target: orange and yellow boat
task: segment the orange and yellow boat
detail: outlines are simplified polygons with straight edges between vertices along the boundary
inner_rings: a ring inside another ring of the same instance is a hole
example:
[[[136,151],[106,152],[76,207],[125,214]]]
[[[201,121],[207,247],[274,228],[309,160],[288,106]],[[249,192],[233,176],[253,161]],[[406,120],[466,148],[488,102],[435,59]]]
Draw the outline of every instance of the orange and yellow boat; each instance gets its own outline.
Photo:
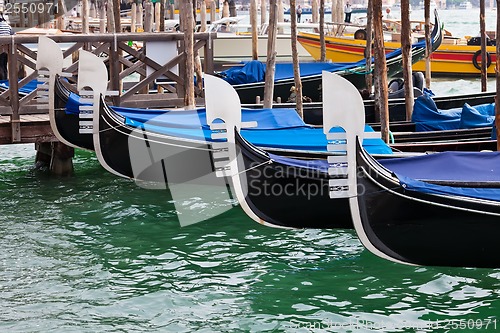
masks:
[[[431,73],[441,75],[479,75],[481,71],[481,47],[478,45],[467,45],[467,40],[445,36],[443,41],[439,48],[431,54]],[[362,60],[365,56],[366,40],[362,39],[355,39],[356,33],[353,37],[345,36],[325,36],[326,48],[326,58],[334,62],[352,62]],[[298,34],[298,40],[303,47],[309,52],[314,59],[319,60],[320,56],[320,37],[318,33],[304,33]],[[487,72],[490,76],[495,74],[496,52],[496,46],[487,46]],[[386,52],[390,52],[401,47],[400,38],[400,34],[393,34],[391,40],[384,42]],[[412,69],[415,71],[425,71],[425,60],[421,60],[413,65]],[[414,39],[422,38],[422,36],[414,35]]]

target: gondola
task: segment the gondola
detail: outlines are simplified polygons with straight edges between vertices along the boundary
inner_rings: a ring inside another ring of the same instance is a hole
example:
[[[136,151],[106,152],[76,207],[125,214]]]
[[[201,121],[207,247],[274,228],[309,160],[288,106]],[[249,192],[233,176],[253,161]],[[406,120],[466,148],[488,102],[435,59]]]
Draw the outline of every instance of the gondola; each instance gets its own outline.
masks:
[[[91,133],[91,126],[88,125],[89,119],[80,119],[78,96],[75,89],[63,79],[57,75],[62,72],[62,68],[52,68],[51,72],[55,73],[53,92],[48,95],[55,107],[49,109],[52,129],[59,140],[70,146],[88,149],[93,149],[93,141]],[[470,142],[462,142],[461,145],[467,145],[469,149],[488,149],[494,142],[490,140],[485,146],[485,132],[478,133],[478,130],[471,130],[466,133],[462,131],[451,133],[440,132],[435,134],[429,133],[411,134],[399,132],[414,132],[413,124],[405,122],[395,122],[390,125],[395,139],[393,146],[396,150],[405,151],[437,151],[447,146],[443,140],[451,141],[465,134]],[[435,98],[436,105],[443,106],[461,106],[466,102],[472,105],[493,100],[492,94],[484,95],[475,95],[468,95],[462,99],[458,97],[448,98]],[[57,67],[54,63],[54,59],[58,59],[57,52],[61,53],[58,45],[44,36],[39,43],[42,50],[46,43],[52,52],[41,52],[37,60],[37,65]],[[151,110],[116,108],[129,116],[136,111],[139,116],[145,113],[162,113],[166,110]],[[441,141],[429,143],[431,136],[439,136]],[[365,101],[365,110],[370,108],[371,101]],[[306,108],[305,112],[306,118],[312,112]],[[403,102],[397,100],[398,105],[404,108]],[[452,149],[453,143],[450,144],[448,149]],[[293,156],[298,156],[299,152],[295,152]],[[417,145],[411,142],[420,142]]]
[[[189,126],[179,127],[165,126],[165,122],[170,116],[165,114],[165,120],[160,117],[155,117],[147,121],[127,117],[109,108],[101,97],[94,115],[93,125],[95,129],[93,132],[94,146],[99,162],[109,171],[117,175],[128,178],[138,178],[138,173],[134,169],[133,162],[146,160],[150,162],[147,156],[140,156],[141,150],[135,147],[142,147],[144,151],[153,150],[162,155],[172,155],[171,151],[178,155],[181,153],[169,147],[177,146],[187,150],[192,149],[210,151],[214,140],[206,123],[208,119],[208,105],[206,115],[201,111],[188,116],[199,120],[198,126]],[[296,122],[271,119],[268,125],[275,129],[266,128],[266,123],[261,123],[259,128],[245,130],[244,136],[257,145],[275,154],[303,158],[318,158],[327,156],[326,141],[321,129],[313,128],[302,123],[299,127]],[[367,148],[374,154],[389,154],[393,152],[379,139],[372,139],[365,143]],[[89,74],[79,73],[79,84],[90,87],[99,74],[99,69]],[[98,69],[100,60],[83,51],[79,60],[84,64],[90,60],[93,65],[85,65],[86,68]],[[251,114],[244,117],[244,121],[260,119]],[[92,80],[86,80],[85,77],[92,77]],[[263,118],[270,119],[265,113]],[[254,109],[253,113],[260,111]],[[192,148],[199,146],[205,148]],[[238,104],[238,110],[242,109]],[[150,146],[155,148],[146,148]]]
[[[238,108],[238,99],[236,92],[225,82],[215,77],[205,76],[207,103],[214,103],[206,110],[221,110],[211,117],[223,120],[226,127],[228,160],[230,167],[220,174],[232,178],[232,190],[240,205],[250,218],[261,224],[274,227],[299,228],[352,228],[348,196],[343,195],[343,189],[347,185],[346,181],[347,161],[344,152],[345,133],[340,130],[328,134],[329,157],[304,160],[276,155],[256,147],[240,135],[237,112]],[[363,118],[363,114],[353,114],[357,107],[363,108],[362,100],[356,90],[347,90],[337,83],[333,83],[327,79],[330,73],[325,73],[326,79],[323,84],[323,89],[336,88],[334,93],[328,95],[325,101],[325,122],[327,126],[323,131],[323,135],[331,129],[332,119],[348,117]],[[362,129],[366,140],[379,136],[379,134]],[[223,92],[226,97],[224,101],[209,97]],[[336,104],[330,103],[341,96],[345,97]],[[348,83],[348,88],[353,86]]]
[[[422,160],[415,159],[412,164],[417,170],[393,172],[390,163],[383,167],[365,152],[358,144],[356,148],[357,178],[357,188],[363,190],[350,199],[353,219],[357,233],[366,248],[378,256],[396,262],[418,265],[500,268],[500,260],[498,255],[500,248],[497,236],[500,231],[500,153],[456,153],[450,152],[431,155]],[[421,174],[426,169],[431,169],[430,175]]]
[[[496,255],[500,250],[500,243],[496,240],[500,227],[500,152],[446,152],[399,159],[377,161],[359,145],[363,136],[363,109],[358,100],[354,105],[349,117],[338,117],[327,122],[327,127],[339,126],[346,132],[345,161],[331,160],[330,166],[341,163],[347,168],[342,174],[346,186],[334,188],[349,200],[352,220],[357,234],[365,247],[378,256],[396,262],[417,265],[500,268],[500,258]],[[352,98],[355,98],[356,89],[345,80],[332,74],[328,74],[338,87],[342,87],[344,96],[350,86]],[[337,204],[338,196],[332,199],[332,204]]]
[[[443,96],[439,96],[433,97],[433,99],[439,109],[447,109],[461,107],[466,103],[472,106],[489,103],[493,103],[496,93],[491,91],[489,92],[483,92],[459,95]],[[393,123],[406,121],[406,106],[404,98],[393,98],[389,100],[388,108],[389,112],[389,121]],[[304,121],[309,124],[316,125],[322,125],[322,103],[304,103]],[[375,111],[375,100],[364,100],[365,114],[365,123],[375,123],[379,122],[379,116]],[[292,103],[283,103],[281,107],[291,107]]]
[[[361,61],[345,65],[339,64],[320,64],[316,63],[306,64],[300,66],[308,66],[307,71],[311,71],[305,76],[306,69],[301,70],[301,78],[303,95],[308,97],[313,101],[321,101],[322,99],[320,86],[321,82],[321,70],[327,70],[343,76],[361,90],[366,88],[366,83],[365,76],[360,74],[367,72],[365,59]],[[286,101],[290,96],[291,88],[295,85],[294,81],[292,64],[276,64],[276,70],[273,97],[275,101],[279,97],[282,101]],[[239,83],[235,82],[232,84],[239,96],[242,104],[250,104],[255,103],[257,96],[264,97],[264,83],[262,79],[257,82],[245,83]],[[386,55],[387,67],[387,78],[393,77],[402,71],[402,55],[400,49]],[[434,28],[431,35],[432,45],[432,52],[439,47],[443,38],[441,25],[438,17],[436,14]],[[425,41],[421,41],[413,45],[411,49],[412,61],[415,62],[421,60],[425,55]],[[331,69],[322,68],[318,71],[314,71],[309,67],[316,66],[324,66],[331,65]],[[227,77],[229,72],[225,71],[219,75]]]

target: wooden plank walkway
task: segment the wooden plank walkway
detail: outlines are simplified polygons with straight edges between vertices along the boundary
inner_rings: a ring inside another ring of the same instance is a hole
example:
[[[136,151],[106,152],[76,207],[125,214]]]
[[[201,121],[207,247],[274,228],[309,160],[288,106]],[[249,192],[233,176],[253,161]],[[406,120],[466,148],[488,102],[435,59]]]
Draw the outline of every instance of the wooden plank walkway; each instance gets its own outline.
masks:
[[[48,114],[38,114],[34,115],[20,115],[20,124],[21,134],[20,141],[15,143],[53,142],[57,140],[51,129]],[[0,144],[12,144],[12,123],[9,116],[0,116]]]

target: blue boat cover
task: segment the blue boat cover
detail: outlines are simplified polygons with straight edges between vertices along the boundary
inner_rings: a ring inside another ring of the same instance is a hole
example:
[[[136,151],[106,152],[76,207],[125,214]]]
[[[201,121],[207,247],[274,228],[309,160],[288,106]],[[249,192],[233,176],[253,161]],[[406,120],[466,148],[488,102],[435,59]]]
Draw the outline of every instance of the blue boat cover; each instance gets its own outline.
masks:
[[[242,65],[232,67],[219,73],[226,81],[232,85],[245,84],[250,83],[263,82],[264,80],[266,65],[256,60],[246,62],[241,62]],[[347,63],[315,62],[303,63],[299,63],[301,77],[306,77],[316,75],[320,75],[323,71],[336,72],[354,69],[354,68],[366,65],[366,59],[363,59],[357,62]],[[292,63],[275,63],[275,82],[286,79],[290,79],[294,77]],[[387,60],[399,56],[401,53],[401,49],[397,49],[385,55]],[[425,41],[414,43],[413,48],[420,48],[425,47]]]
[[[22,87],[21,87],[17,90],[21,93],[28,94],[35,90],[36,89],[38,84],[42,84],[43,83],[36,80],[33,80],[29,82]],[[9,88],[9,84],[8,80],[0,80],[0,87],[7,89]]]
[[[465,182],[500,182],[500,152],[445,152],[406,158],[383,159],[378,162],[396,174],[401,184],[408,190],[434,194],[461,196],[491,200],[500,201],[500,188],[478,188],[445,186],[432,184],[425,181],[435,180]],[[328,165],[327,160],[298,160],[269,153],[270,158],[279,163],[295,167],[302,167],[327,173]]]
[[[397,174],[423,181],[430,180],[453,181],[465,181],[482,182],[495,181],[500,182],[500,152],[443,152],[413,157],[403,158],[391,158],[378,161],[385,167]]]
[[[500,188],[496,188],[484,187],[480,188],[458,187],[445,186],[432,184],[416,180],[400,175],[396,174],[402,186],[403,186],[408,190],[424,193],[443,195],[460,196],[464,197],[498,201],[500,200]]]
[[[136,127],[140,124],[146,122],[160,126],[182,128],[200,128],[200,126],[208,128],[206,117],[206,111],[203,107],[195,110],[186,110],[146,109],[118,107],[112,106],[111,109],[127,119],[127,124]],[[242,111],[242,121],[257,121],[258,126],[255,128],[264,130],[271,129],[303,127],[309,127],[298,115],[295,109],[289,108],[261,109],[250,109],[244,108]],[[67,103],[66,112],[69,113],[78,114],[79,110],[79,96],[72,93]]]
[[[438,109],[430,94],[426,93],[419,96],[415,102],[412,116],[412,120],[415,124],[417,132],[447,130],[464,129],[468,129],[492,126],[494,122],[495,110],[495,103],[478,105],[473,107],[466,103],[460,108],[454,108],[446,110],[442,110]]]
[[[500,182],[500,152],[446,152],[409,158],[381,160],[380,163],[390,170],[394,172],[402,185],[408,190],[433,194],[450,195],[500,201],[500,187],[481,187],[479,188],[446,186],[431,184],[425,181],[435,180],[463,182]]]
[[[250,142],[258,147],[286,149],[293,150],[304,150],[320,152],[325,152],[327,147],[327,141],[322,128],[316,128],[308,126],[303,127],[285,128],[269,130],[257,129],[246,129],[241,130],[241,135]],[[141,123],[127,118],[126,123],[131,126],[166,135],[177,137],[202,141],[215,141],[211,139],[211,130],[205,127],[196,129],[192,128],[181,128],[167,127],[152,123]],[[380,139],[365,139],[362,146],[371,154],[392,154],[392,150]],[[365,131],[373,131],[370,126],[366,125]]]
[[[487,127],[492,126],[495,120],[495,103],[479,105],[473,107],[466,103],[465,103],[463,107],[460,122],[460,128],[472,128]]]
[[[414,104],[414,108],[412,116],[412,120],[415,124],[417,132],[430,131],[449,130],[458,129],[460,125],[460,121],[462,108],[455,108],[447,110],[439,110],[430,94],[425,93],[418,97]]]

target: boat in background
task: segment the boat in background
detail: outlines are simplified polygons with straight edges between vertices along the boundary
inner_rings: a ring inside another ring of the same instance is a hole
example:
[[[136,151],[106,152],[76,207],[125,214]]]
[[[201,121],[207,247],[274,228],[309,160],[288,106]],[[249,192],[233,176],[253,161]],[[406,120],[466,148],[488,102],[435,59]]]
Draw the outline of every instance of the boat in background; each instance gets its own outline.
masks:
[[[360,90],[366,89],[366,83],[365,74],[373,70],[374,64],[372,63],[370,68],[366,68],[366,59],[361,59],[360,61],[352,63],[301,63],[300,66],[303,96],[307,96],[312,101],[321,101],[321,72],[324,71],[334,72],[346,78]],[[264,97],[264,90],[265,66],[255,61],[218,73],[218,74],[232,84],[239,96],[242,104],[251,104],[256,103],[257,97]],[[276,63],[275,70],[273,100],[287,101],[290,97],[295,85],[293,70],[293,65],[290,63]],[[387,72],[387,77],[390,78],[396,75],[402,71],[402,64],[403,58],[401,53],[401,49],[398,49],[386,54]],[[424,57],[426,51],[425,42],[422,41],[412,45],[411,51],[412,61],[416,62]],[[432,32],[433,50],[440,46],[442,39],[442,30],[440,24],[436,24]]]
[[[476,38],[467,39],[448,36],[443,38],[442,42],[438,48],[431,53],[431,70],[433,74],[440,75],[476,75],[480,74],[481,66],[480,44],[478,44]],[[334,62],[350,62],[359,60],[365,58],[366,39],[366,30],[360,29],[354,34],[354,38],[342,34],[338,34],[331,36],[325,36],[326,46],[326,58]],[[299,43],[309,52],[314,59],[318,60],[320,57],[320,49],[319,34],[315,33],[299,33],[298,38]],[[495,74],[496,52],[496,47],[492,45],[492,40],[487,48],[487,73],[491,75]],[[384,42],[386,52],[390,52],[401,47],[401,38],[400,33],[391,33],[391,40]],[[413,38],[419,40],[423,39],[423,30],[420,25],[415,25],[415,30],[413,33]],[[421,60],[413,64],[412,69],[415,71],[425,71],[425,61]],[[440,23],[437,12],[435,11],[435,25]],[[393,25],[396,26],[400,24],[398,21],[394,20]]]
[[[469,1],[465,1],[460,3],[458,8],[461,9],[472,9],[473,7],[472,3]]]
[[[228,65],[238,63],[244,60],[252,60],[252,46],[251,25],[241,22],[245,19],[244,15],[234,17],[226,17],[215,21],[208,25],[206,32],[217,32],[217,38],[213,39],[213,55],[214,61],[218,69],[222,69]],[[290,36],[290,22],[280,22],[278,25],[278,32],[275,45],[277,62],[288,62],[292,61],[292,56]],[[267,57],[267,51],[268,36],[267,38],[268,23],[258,27],[258,42],[257,47],[260,61],[266,61]],[[299,31],[319,31],[319,23],[297,23],[297,27]],[[297,48],[298,56],[301,61],[312,61],[310,54],[301,45],[297,44]]]

